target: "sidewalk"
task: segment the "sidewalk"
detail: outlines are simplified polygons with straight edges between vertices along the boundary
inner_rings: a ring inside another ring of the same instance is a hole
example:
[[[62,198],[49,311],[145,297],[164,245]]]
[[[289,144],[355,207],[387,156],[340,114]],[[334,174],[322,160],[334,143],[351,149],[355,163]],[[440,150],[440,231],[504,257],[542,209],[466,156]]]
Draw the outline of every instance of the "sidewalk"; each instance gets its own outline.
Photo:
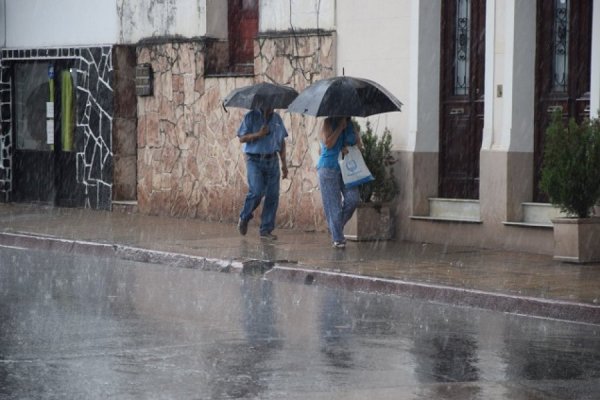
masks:
[[[240,236],[234,224],[205,222],[195,219],[183,219],[76,209],[53,208],[45,206],[0,203],[0,245],[114,256],[133,260],[175,264],[195,268],[230,269],[259,266],[273,279],[290,279],[306,283],[339,285],[362,290],[374,290],[453,304],[493,309],[500,311],[600,324],[600,265],[578,265],[556,262],[549,256],[450,246],[392,241],[363,243],[349,242],[345,250],[331,249],[328,235],[323,233],[308,233],[282,229],[277,231],[280,240],[265,243],[258,238],[257,226],[251,221],[247,236]]]

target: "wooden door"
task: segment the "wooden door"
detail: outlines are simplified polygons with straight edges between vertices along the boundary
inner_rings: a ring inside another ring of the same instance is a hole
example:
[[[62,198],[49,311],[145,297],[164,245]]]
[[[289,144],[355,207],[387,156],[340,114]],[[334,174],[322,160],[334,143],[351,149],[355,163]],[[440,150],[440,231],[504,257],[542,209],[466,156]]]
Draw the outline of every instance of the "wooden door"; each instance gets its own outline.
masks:
[[[564,119],[575,118],[578,122],[589,115],[590,68],[591,60],[591,30],[592,0],[538,0],[537,7],[536,80],[535,126],[534,173],[534,200],[538,202],[548,202],[547,196],[539,190],[539,184],[543,156],[544,134],[554,111],[561,110]]]
[[[485,1],[473,0],[443,0],[442,5],[440,107],[440,145],[439,196],[447,198],[462,198],[475,199],[479,198],[479,157],[482,138],[484,102],[485,10]]]
[[[258,0],[228,0],[228,31],[230,47],[229,49],[230,59],[230,64],[235,69],[237,65],[243,70],[245,65],[253,65],[254,53],[254,40],[258,31]]]

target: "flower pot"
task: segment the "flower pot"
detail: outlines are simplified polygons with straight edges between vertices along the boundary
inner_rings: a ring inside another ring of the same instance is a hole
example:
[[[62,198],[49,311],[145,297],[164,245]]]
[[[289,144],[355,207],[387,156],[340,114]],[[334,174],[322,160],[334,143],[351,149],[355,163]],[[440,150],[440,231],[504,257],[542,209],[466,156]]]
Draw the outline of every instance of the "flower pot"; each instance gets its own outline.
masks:
[[[394,229],[393,219],[390,206],[386,204],[374,203],[362,203],[356,210],[352,217],[345,226],[344,233],[345,237],[349,240],[358,241],[365,241],[388,240],[393,237]]]
[[[592,217],[590,218],[558,218],[552,220],[554,227],[554,259],[567,262],[580,263],[585,263],[600,262],[600,217]]]

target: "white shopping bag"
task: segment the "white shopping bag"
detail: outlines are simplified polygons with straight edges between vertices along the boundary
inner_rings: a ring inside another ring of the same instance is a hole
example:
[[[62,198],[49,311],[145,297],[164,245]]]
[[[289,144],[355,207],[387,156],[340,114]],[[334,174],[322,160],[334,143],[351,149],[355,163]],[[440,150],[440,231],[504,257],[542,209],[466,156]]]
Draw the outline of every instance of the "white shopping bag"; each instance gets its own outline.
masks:
[[[367,167],[360,151],[356,146],[348,146],[348,152],[344,157],[341,151],[338,159],[344,183],[346,188],[351,188],[375,180]]]

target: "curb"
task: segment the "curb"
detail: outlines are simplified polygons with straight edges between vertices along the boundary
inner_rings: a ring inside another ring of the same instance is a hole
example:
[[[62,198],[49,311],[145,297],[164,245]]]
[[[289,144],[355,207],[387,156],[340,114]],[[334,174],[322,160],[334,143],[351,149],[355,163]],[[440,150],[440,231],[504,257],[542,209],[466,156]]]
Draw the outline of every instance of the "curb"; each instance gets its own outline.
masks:
[[[450,305],[471,307],[532,317],[546,318],[590,324],[600,325],[600,305],[595,305],[557,300],[514,295],[448,286],[348,274],[333,272],[280,266],[276,266],[265,274],[269,279],[282,279],[298,283],[310,284],[315,283],[335,287],[342,287],[349,290],[373,292],[400,296]]]
[[[227,272],[235,271],[240,272],[244,269],[244,263],[239,261],[216,259],[148,249],[116,244],[109,244],[86,241],[72,240],[26,233],[0,233],[0,246],[27,249],[43,250],[73,254],[82,254],[103,257],[113,257],[124,260],[139,262],[168,265],[185,268]]]
[[[43,250],[73,254],[83,254],[102,257],[111,257],[131,261],[166,265],[201,270],[264,275],[265,279],[281,280],[305,284],[314,284],[359,291],[375,292],[458,306],[464,306],[534,317],[548,318],[590,324],[600,325],[600,305],[564,301],[506,294],[440,285],[341,273],[300,267],[287,267],[281,263],[258,260],[225,260],[160,251],[123,245],[65,239],[22,232],[16,233],[2,232],[0,236],[0,246],[27,249]]]

